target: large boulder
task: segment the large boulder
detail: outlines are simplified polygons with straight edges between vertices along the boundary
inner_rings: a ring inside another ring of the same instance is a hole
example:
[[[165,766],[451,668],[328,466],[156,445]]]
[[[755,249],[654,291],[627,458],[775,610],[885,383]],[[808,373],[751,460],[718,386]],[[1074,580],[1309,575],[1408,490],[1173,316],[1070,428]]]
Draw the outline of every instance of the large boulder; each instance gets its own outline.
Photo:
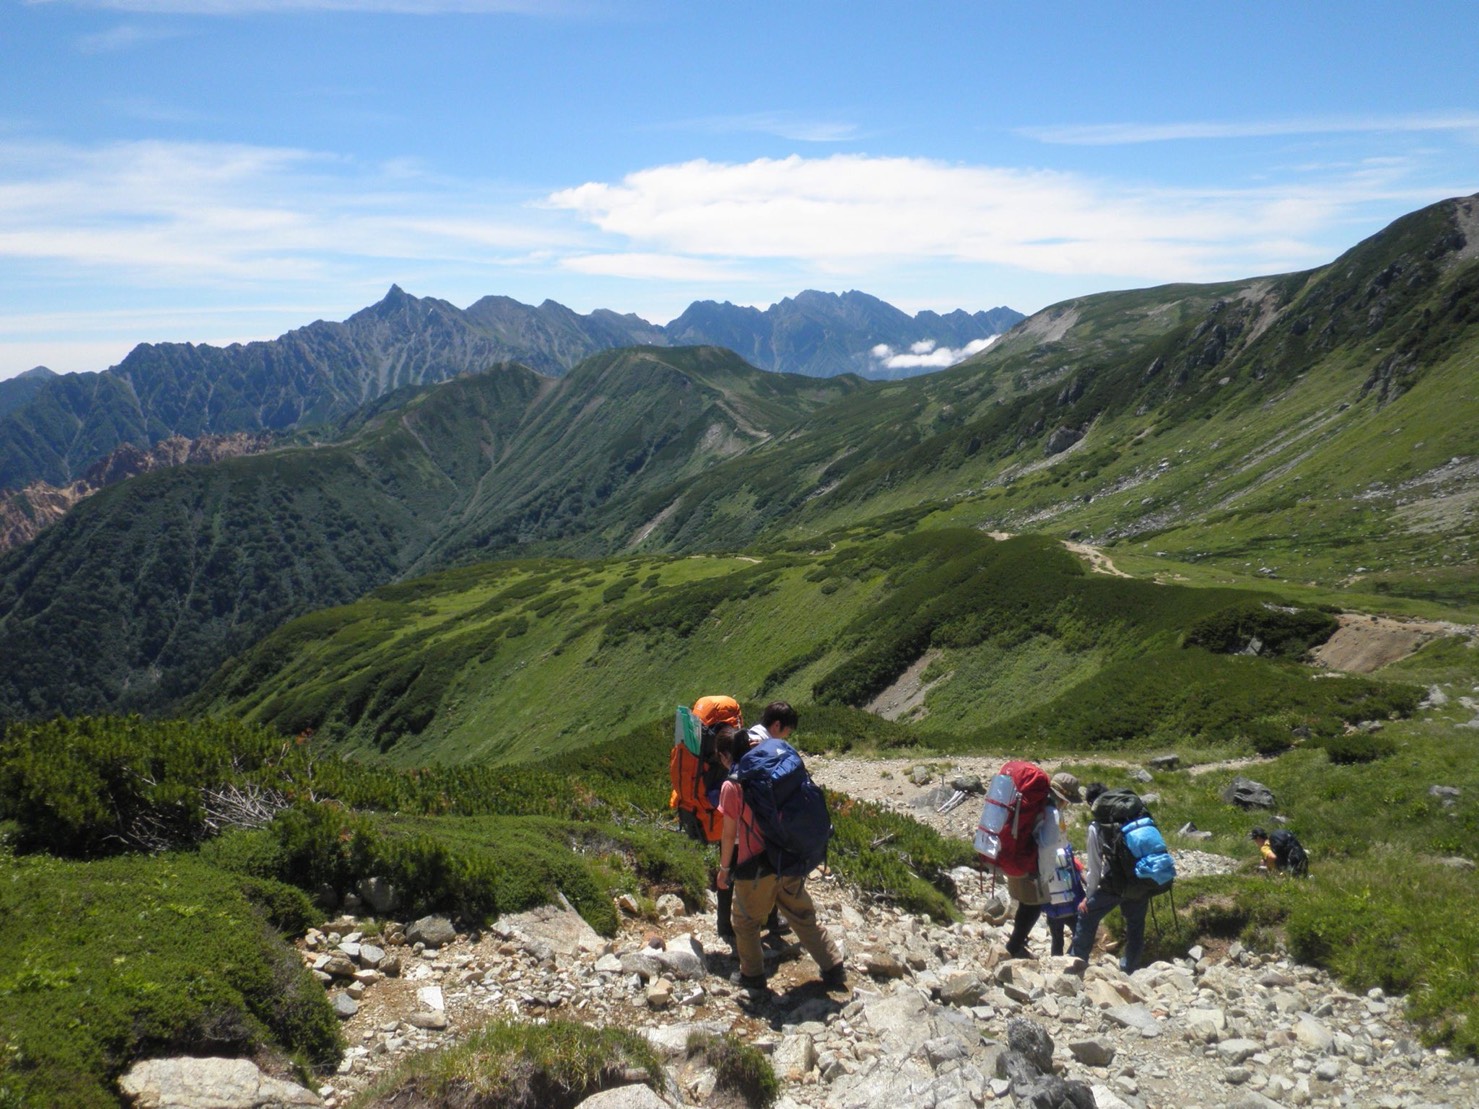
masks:
[[[1273,792],[1266,786],[1251,779],[1239,776],[1233,779],[1220,795],[1223,801],[1246,810],[1253,809],[1273,810],[1278,806]]]
[[[267,1076],[251,1060],[216,1058],[147,1059],[134,1065],[119,1081],[120,1091],[135,1109],[288,1109],[323,1106],[318,1095],[296,1084]]]
[[[457,933],[454,926],[446,917],[433,915],[421,918],[410,925],[406,931],[406,941],[412,944],[420,942],[429,947],[439,948],[455,941]]]

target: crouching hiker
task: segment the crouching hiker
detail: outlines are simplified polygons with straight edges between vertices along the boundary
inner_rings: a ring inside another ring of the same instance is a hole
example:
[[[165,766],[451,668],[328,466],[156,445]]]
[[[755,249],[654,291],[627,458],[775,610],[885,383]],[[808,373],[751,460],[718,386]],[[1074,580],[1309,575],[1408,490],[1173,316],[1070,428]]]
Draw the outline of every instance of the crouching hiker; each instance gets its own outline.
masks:
[[[816,962],[827,989],[845,988],[846,977],[840,948],[817,919],[816,909],[805,885],[808,874],[824,861],[831,828],[824,797],[811,779],[798,753],[786,741],[797,725],[797,712],[786,702],[776,702],[766,707],[761,721],[768,737],[752,748],[743,733],[735,738],[732,754],[735,769],[720,789],[719,810],[722,816],[721,859],[735,861],[719,868],[719,888],[732,888],[732,919],[740,968],[733,980],[756,996],[768,993],[760,931],[774,907],[791,926],[800,943]]]

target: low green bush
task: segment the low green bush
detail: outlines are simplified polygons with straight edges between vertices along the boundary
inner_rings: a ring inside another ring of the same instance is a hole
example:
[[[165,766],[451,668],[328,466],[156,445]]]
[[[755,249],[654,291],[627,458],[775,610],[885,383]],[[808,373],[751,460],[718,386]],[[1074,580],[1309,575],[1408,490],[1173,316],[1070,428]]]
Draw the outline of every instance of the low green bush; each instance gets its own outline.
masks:
[[[1198,620],[1186,631],[1185,646],[1202,648],[1217,653],[1238,653],[1250,649],[1255,640],[1259,643],[1258,655],[1297,659],[1330,638],[1339,626],[1335,617],[1328,612],[1307,608],[1291,609],[1265,602],[1244,601]]]
[[[828,862],[842,880],[915,913],[927,913],[935,920],[954,920],[958,915],[952,899],[955,890],[948,873],[956,867],[975,865],[976,855],[969,841],[946,839],[920,823],[877,805],[829,794],[834,830]]]
[[[97,717],[9,725],[0,739],[0,816],[17,822],[19,850],[43,849],[59,855],[86,857],[131,850],[158,850],[196,842],[206,835],[208,806],[203,791],[235,783],[279,785],[302,767],[301,754],[279,734],[226,721],[147,721],[137,717]]]
[[[646,1083],[658,1091],[665,1087],[661,1064],[650,1044],[638,1033],[616,1028],[600,1028],[572,1021],[552,1020],[542,1024],[500,1019],[471,1034],[454,1048],[417,1054],[369,1087],[350,1103],[351,1109],[388,1109],[409,1105],[454,1105],[467,1109],[535,1109],[570,1109],[599,1091],[630,1083],[633,1070],[646,1075]]]
[[[0,918],[6,922],[7,960],[0,977],[0,1083],[14,1104],[117,1108],[115,1080],[137,1057],[173,1054],[251,1055],[261,1051],[293,1055],[309,1065],[332,1066],[342,1050],[339,1027],[324,991],[243,890],[241,881],[187,855],[127,856],[82,863],[39,856],[0,859]],[[292,917],[280,890],[273,892],[274,911]]]
[[[751,1109],[767,1109],[778,1099],[780,1083],[768,1058],[759,1049],[730,1036],[718,1036],[697,1031],[689,1036],[686,1046],[688,1056],[702,1055],[715,1072],[716,1088],[739,1095]]]

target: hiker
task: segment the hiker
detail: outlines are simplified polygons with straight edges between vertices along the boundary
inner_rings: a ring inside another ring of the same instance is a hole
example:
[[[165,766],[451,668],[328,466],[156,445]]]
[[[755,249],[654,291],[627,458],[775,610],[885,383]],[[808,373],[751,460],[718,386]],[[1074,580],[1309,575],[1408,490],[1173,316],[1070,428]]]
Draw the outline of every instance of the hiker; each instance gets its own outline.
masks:
[[[794,708],[786,702],[777,701],[768,705],[762,714],[761,722],[749,728],[748,733],[749,746],[753,747],[767,739],[789,740],[798,725],[799,717]]]
[[[767,993],[768,987],[760,936],[761,925],[777,908],[821,971],[822,982],[830,989],[845,988],[846,978],[841,951],[826,929],[818,923],[814,904],[805,887],[806,873],[778,874],[768,852],[766,842],[736,774],[720,787],[719,810],[722,815],[721,860],[733,862],[721,865],[718,876],[719,889],[733,888],[732,919],[740,968],[732,980],[754,994]],[[795,709],[785,702],[774,702],[765,709],[761,724],[770,740],[783,740],[795,731],[798,719]],[[736,736],[730,756],[736,765],[752,750],[748,736]]]
[[[1174,864],[1141,799],[1129,789],[1110,791],[1101,783],[1091,783],[1085,790],[1085,798],[1094,812],[1086,843],[1085,897],[1078,907],[1079,916],[1069,954],[1088,962],[1101,920],[1115,907],[1120,909],[1126,931],[1118,965],[1126,975],[1137,969],[1143,949],[1145,921],[1151,894],[1161,888],[1168,888],[1175,874]]]
[[[1267,874],[1286,873],[1296,877],[1308,877],[1308,854],[1293,833],[1283,829],[1276,830],[1271,837],[1263,827],[1254,827],[1248,835],[1259,848],[1260,855],[1259,870]]]
[[[1083,887],[1080,867],[1067,836],[1067,824],[1064,811],[1070,802],[1065,791],[1055,781],[1051,786],[1051,800],[1045,804],[1032,835],[1039,848],[1037,868],[1025,876],[1007,875],[1007,892],[1018,904],[1006,950],[1012,958],[1033,958],[1025,942],[1039,917],[1046,916],[1050,933],[1050,954],[1058,957],[1064,953],[1065,933],[1071,937],[1077,918],[1077,903]]]
[[[725,723],[713,728],[716,756],[711,763],[705,764],[704,783],[707,799],[717,813],[720,793],[732,766],[731,752],[736,741],[745,735],[739,726]],[[721,940],[732,942],[735,937],[731,921],[732,909],[732,889],[718,885],[716,870],[713,887],[716,893],[716,933]],[[721,849],[719,865],[723,865],[724,857]]]

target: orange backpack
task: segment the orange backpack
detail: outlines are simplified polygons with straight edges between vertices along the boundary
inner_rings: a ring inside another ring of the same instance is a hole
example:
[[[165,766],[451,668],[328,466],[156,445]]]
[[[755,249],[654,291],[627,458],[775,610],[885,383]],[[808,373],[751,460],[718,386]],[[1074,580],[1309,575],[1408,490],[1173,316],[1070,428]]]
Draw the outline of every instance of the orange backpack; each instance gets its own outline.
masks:
[[[722,818],[708,792],[707,774],[716,766],[713,729],[724,723],[742,726],[740,706],[733,698],[725,696],[706,696],[698,700],[691,710],[679,707],[676,714],[674,743],[670,757],[670,777],[672,788],[669,807],[676,810],[680,826],[697,840],[717,843],[721,837]]]

